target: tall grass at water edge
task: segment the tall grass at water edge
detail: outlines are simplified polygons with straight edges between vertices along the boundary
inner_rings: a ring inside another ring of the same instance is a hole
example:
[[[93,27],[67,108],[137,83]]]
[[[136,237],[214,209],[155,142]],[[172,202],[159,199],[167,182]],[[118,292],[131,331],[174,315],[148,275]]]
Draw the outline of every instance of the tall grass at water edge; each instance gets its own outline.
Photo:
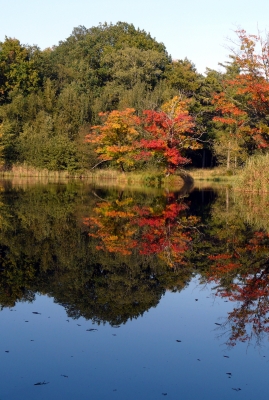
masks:
[[[235,189],[245,191],[262,193],[269,192],[269,153],[264,155],[256,155],[252,157],[247,161],[245,166],[237,177],[236,182]]]
[[[182,174],[174,175],[166,177],[158,171],[128,172],[124,173],[116,170],[107,169],[94,171],[86,170],[67,172],[69,171],[53,171],[46,169],[37,169],[27,165],[23,164],[21,165],[15,165],[10,169],[6,170],[2,169],[0,172],[0,177],[7,179],[19,179],[34,180],[45,183],[47,182],[64,181],[71,179],[77,179],[86,180],[90,182],[107,185],[118,185],[131,186],[140,185],[150,187],[158,187],[167,186],[175,188],[181,188],[188,179],[191,180],[190,176],[187,175],[182,178]]]
[[[236,175],[233,170],[228,170],[222,167],[215,167],[213,168],[191,168],[186,171],[190,174],[195,181],[201,181],[222,182],[227,182],[227,181],[231,182],[235,180]]]

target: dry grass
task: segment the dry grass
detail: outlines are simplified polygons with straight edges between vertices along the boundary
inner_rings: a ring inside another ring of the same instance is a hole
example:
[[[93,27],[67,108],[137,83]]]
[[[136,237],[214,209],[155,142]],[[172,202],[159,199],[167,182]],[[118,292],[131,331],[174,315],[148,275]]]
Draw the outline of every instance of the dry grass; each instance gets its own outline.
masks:
[[[187,171],[192,177],[196,182],[196,180],[205,181],[216,181],[214,182],[223,181],[234,181],[236,176],[231,172],[233,171],[228,171],[224,168],[220,167],[214,167],[216,168],[196,169],[190,169]]]
[[[242,172],[239,176],[235,187],[239,190],[260,193],[265,193],[269,192],[269,153],[264,155],[259,155],[251,157],[247,162]]]
[[[38,169],[25,165],[15,165],[9,170],[4,170],[0,171],[0,178],[16,179],[17,181],[21,179],[29,181],[29,183],[33,181],[43,183],[55,182],[55,181],[59,182],[74,179],[86,180],[98,185],[107,186],[136,187],[134,186],[159,187],[167,187],[172,188],[175,190],[179,190],[184,186],[187,176],[183,179],[181,175],[170,176],[166,177],[161,174],[157,171],[145,171],[137,173],[133,172],[128,172],[124,173],[114,170],[108,169],[91,171],[87,170],[69,173],[68,171],[50,171],[46,169]]]
[[[61,178],[67,178],[71,175],[66,171],[52,171],[45,169],[38,169],[25,165],[13,165],[11,169],[2,169],[0,172],[0,176],[5,177],[29,177],[50,178],[58,179]]]

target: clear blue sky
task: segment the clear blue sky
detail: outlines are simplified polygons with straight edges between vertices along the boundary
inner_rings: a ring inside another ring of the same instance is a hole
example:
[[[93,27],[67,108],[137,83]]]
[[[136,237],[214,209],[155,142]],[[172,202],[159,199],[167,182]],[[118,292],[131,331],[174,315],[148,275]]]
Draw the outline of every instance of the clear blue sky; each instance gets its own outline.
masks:
[[[70,35],[74,27],[83,25],[89,28],[105,21],[114,23],[121,21],[132,23],[137,27],[148,32],[159,41],[164,43],[169,53],[173,59],[181,59],[186,57],[193,61],[199,72],[204,72],[206,67],[218,69],[218,62],[224,62],[229,52],[226,48],[228,44],[226,37],[235,38],[233,31],[239,26],[251,33],[257,33],[257,26],[263,31],[269,28],[269,0],[183,0],[137,0],[130,2],[122,0],[0,0],[1,23],[0,28],[0,41],[4,40],[5,36],[18,38],[23,44],[36,44],[42,49],[53,46]]]

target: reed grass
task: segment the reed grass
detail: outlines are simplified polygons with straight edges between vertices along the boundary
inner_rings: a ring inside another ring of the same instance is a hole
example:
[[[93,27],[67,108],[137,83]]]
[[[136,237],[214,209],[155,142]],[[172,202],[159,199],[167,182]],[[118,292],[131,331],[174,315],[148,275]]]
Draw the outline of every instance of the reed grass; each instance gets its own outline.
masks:
[[[226,168],[220,167],[213,167],[215,168],[195,169],[196,168],[188,169],[187,171],[195,181],[209,181],[218,182],[227,181],[232,182],[236,180],[236,175],[233,171],[225,169]]]
[[[181,189],[185,183],[191,181],[191,177],[187,174],[179,173],[181,174],[175,175],[165,176],[156,170],[152,170],[140,172],[126,172],[126,173],[115,170],[107,169],[93,170],[82,170],[74,172],[62,171],[53,171],[46,169],[37,169],[24,164],[22,165],[13,165],[11,169],[7,170],[0,170],[0,178],[7,179],[22,179],[33,180],[44,183],[66,181],[66,180],[75,179],[86,180],[96,184],[110,186],[112,185],[135,186],[139,185],[149,187],[173,187],[173,189]]]
[[[265,193],[269,192],[269,153],[264,155],[257,155],[250,158],[248,160],[240,175],[237,177],[236,184],[236,189],[239,190],[254,192],[259,193]]]
[[[3,177],[30,177],[51,178],[55,179],[64,178],[69,178],[70,174],[68,171],[53,171],[46,169],[37,169],[33,167],[24,164],[22,165],[13,165],[12,168],[8,169],[1,169],[0,172],[0,176]]]

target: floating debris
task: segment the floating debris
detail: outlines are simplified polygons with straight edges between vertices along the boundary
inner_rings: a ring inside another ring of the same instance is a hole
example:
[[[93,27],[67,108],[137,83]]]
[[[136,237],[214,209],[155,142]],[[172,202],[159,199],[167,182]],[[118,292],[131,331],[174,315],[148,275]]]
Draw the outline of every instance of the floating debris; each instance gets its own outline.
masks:
[[[232,390],[239,391],[241,391],[241,388],[232,388]]]
[[[41,315],[41,313],[37,312],[32,312],[32,313],[37,315]]]
[[[176,342],[183,342],[180,340],[176,340]]]
[[[42,381],[44,382],[38,382],[33,385],[37,386],[49,384],[49,382]]]
[[[62,377],[67,378],[68,378],[68,376],[63,374],[61,374]]]
[[[99,329],[90,328],[92,329],[88,329],[85,331],[97,331]]]

